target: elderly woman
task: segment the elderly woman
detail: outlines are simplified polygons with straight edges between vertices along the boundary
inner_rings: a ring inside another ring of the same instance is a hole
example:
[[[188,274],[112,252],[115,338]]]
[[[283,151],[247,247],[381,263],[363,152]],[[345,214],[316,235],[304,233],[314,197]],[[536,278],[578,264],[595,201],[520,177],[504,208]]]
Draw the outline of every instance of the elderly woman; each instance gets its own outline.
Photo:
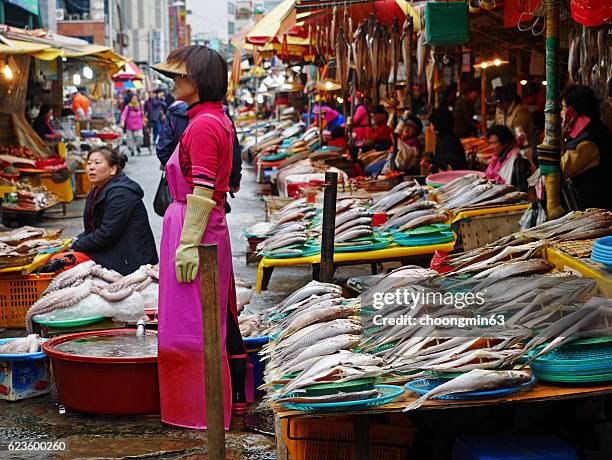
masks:
[[[172,51],[164,63],[153,65],[154,69],[173,79],[175,98],[187,102],[189,123],[172,155],[166,164],[166,176],[173,199],[164,216],[161,250],[159,304],[159,342],[158,365],[162,421],[169,424],[198,429],[207,429],[205,390],[204,386],[203,331],[201,312],[200,268],[197,248],[200,243],[216,243],[218,252],[219,304],[221,323],[220,335],[226,346],[223,352],[223,364],[225,428],[229,429],[232,411],[245,406],[244,382],[246,370],[246,355],[237,323],[236,298],[233,274],[230,240],[225,214],[224,206],[229,184],[235,133],[231,122],[225,114],[222,101],[227,91],[227,63],[219,53],[205,46],[193,45]]]
[[[127,156],[111,150],[92,150],[88,157],[86,172],[93,187],[87,197],[83,217],[85,230],[72,245],[72,250],[84,253],[91,259],[106,268],[114,270],[124,275],[130,274],[144,264],[158,264],[157,250],[145,207],[142,200],[144,193],[140,186],[125,175],[123,169],[127,161]]]
[[[520,148],[509,128],[503,125],[495,125],[489,129],[487,133],[488,143],[492,149],[493,155],[489,164],[485,172],[487,178],[495,181],[499,184],[508,184],[516,186],[520,191],[527,191],[527,180],[531,173],[531,166],[528,160],[523,158],[520,153]]]
[[[571,85],[562,93],[562,110],[563,128],[565,139],[564,151],[561,160],[561,166],[562,174],[565,179],[570,179],[576,196],[578,208],[583,209],[595,207],[599,208],[612,209],[610,174],[612,170],[612,136],[608,128],[600,119],[599,103],[593,91],[589,87],[578,85]]]

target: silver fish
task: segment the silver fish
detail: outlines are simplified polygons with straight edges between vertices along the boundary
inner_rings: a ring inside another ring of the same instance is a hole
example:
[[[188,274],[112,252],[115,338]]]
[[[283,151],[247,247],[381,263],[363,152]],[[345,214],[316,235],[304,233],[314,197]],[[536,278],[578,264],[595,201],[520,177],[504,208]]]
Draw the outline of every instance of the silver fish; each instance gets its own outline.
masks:
[[[418,217],[401,226],[398,231],[405,231],[410,230],[416,228],[420,226],[428,225],[436,223],[442,223],[446,221],[447,217],[443,215],[427,215]]]
[[[320,295],[333,292],[342,293],[342,289],[334,284],[328,283],[323,283],[313,280],[303,287],[299,289],[277,305],[277,308],[281,308],[286,305],[290,305],[299,301],[307,298],[315,294]]]
[[[399,228],[404,225],[417,218],[425,216],[434,216],[438,214],[429,208],[424,210],[419,210],[398,215],[395,216],[380,227],[383,229],[394,228]]]
[[[347,221],[341,225],[336,227],[335,234],[337,235],[341,233],[350,228],[361,226],[370,226],[372,222],[372,217],[359,217],[359,218]]]
[[[496,371],[475,369],[467,373],[453,379],[433,389],[406,407],[404,412],[420,408],[431,397],[467,392],[488,390],[513,387],[530,381],[531,377],[531,373],[524,371]]]
[[[317,403],[343,402],[345,401],[359,401],[373,398],[379,395],[379,391],[375,389],[373,390],[369,390],[353,392],[342,392],[319,396],[299,396],[280,398],[274,402],[308,403],[312,404]]]
[[[343,307],[338,304],[326,309],[319,309],[299,316],[290,324],[288,328],[284,330],[279,334],[278,339],[289,336],[301,329],[314,323],[327,321],[340,318],[346,318],[355,314],[356,310],[352,308]]]
[[[372,228],[363,226],[361,227],[352,228],[340,234],[335,237],[335,241],[340,242],[345,242],[350,240],[367,236],[371,236],[373,233]]]

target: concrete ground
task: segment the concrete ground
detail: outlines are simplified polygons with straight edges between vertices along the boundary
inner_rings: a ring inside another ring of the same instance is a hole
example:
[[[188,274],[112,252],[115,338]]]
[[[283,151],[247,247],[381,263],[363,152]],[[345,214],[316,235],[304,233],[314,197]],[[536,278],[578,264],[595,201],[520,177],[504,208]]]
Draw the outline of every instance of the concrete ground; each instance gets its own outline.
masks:
[[[20,459],[25,458],[63,459],[86,458],[206,458],[206,433],[170,427],[162,424],[157,416],[143,417],[104,417],[86,416],[68,412],[60,413],[56,392],[49,395],[13,403],[0,401],[0,458]],[[246,240],[242,237],[243,230],[254,223],[264,220],[263,201],[257,196],[253,171],[247,165],[243,172],[242,188],[236,199],[229,199],[233,210],[228,216],[232,244],[235,275],[255,283],[256,265],[245,265]],[[264,432],[272,430],[271,414],[264,403],[251,409],[245,418],[233,422],[232,429],[227,435],[228,459],[275,459],[273,437],[255,433],[253,429]],[[161,236],[162,219],[154,213],[152,203],[161,173],[156,156],[129,157],[126,173],[142,186],[153,232],[158,243]],[[272,277],[269,291],[253,296],[251,308],[257,309],[273,305],[309,281],[311,274],[309,267],[277,269]],[[76,200],[68,205],[68,218],[63,217],[59,208],[47,213],[41,227],[65,227],[64,237],[77,236],[82,230],[82,213],[84,200]],[[12,441],[37,441],[67,441],[69,451],[61,452],[12,452],[2,445]],[[367,274],[369,266],[341,268],[336,275],[344,278],[359,274]],[[23,335],[24,331],[0,330],[0,338]]]

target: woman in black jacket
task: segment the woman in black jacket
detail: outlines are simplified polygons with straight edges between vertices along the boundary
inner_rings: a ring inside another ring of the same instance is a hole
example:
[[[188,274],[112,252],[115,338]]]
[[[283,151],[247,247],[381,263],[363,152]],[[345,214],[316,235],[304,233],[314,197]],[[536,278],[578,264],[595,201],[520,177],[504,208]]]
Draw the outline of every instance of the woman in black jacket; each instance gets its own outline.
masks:
[[[140,186],[125,175],[122,171],[127,161],[127,156],[111,150],[92,150],[88,156],[87,173],[93,187],[87,197],[83,217],[85,230],[72,245],[72,250],[84,253],[97,263],[106,268],[114,270],[124,275],[130,274],[144,264],[158,264],[158,256],[146,209],[142,201],[144,194]]]

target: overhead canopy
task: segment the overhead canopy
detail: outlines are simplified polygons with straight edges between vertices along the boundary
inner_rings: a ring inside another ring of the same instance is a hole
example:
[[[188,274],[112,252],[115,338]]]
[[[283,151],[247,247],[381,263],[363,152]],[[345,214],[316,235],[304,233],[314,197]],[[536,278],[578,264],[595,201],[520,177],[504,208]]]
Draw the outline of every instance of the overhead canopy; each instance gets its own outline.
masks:
[[[264,45],[276,37],[282,36],[294,26],[296,22],[296,17],[295,6],[296,0],[284,0],[267,14],[253,28],[246,36],[246,42],[256,45]]]
[[[92,60],[109,66],[114,72],[128,61],[108,47],[90,44],[83,40],[51,33],[41,29],[37,30],[26,30],[5,26],[0,26],[0,54],[29,54],[38,59],[49,61],[60,57]]]
[[[112,79],[116,81],[121,80],[142,80],[144,77],[144,72],[131,60],[129,60],[120,71],[119,71],[112,76]]]

